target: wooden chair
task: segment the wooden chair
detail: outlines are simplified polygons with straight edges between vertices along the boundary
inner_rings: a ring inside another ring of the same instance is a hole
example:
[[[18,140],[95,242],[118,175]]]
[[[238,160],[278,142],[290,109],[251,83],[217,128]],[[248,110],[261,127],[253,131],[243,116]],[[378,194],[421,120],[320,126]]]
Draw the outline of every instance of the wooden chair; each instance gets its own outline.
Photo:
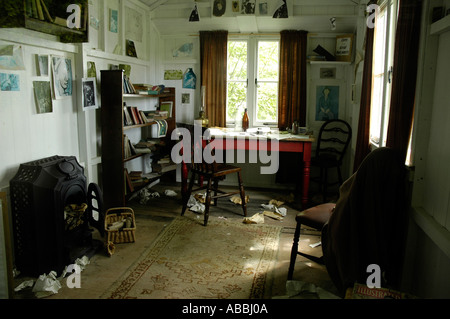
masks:
[[[328,187],[336,184],[341,185],[343,182],[341,171],[342,162],[352,136],[352,130],[350,126],[346,121],[338,119],[326,121],[321,127],[319,132],[315,157],[311,158],[311,165],[320,168],[320,176],[315,178],[310,179],[319,183],[319,189],[322,194],[324,203],[327,201]],[[337,168],[338,180],[333,182],[329,181],[328,172],[330,168]]]
[[[208,163],[203,157],[203,150],[210,141],[208,140],[203,142],[202,145],[196,145],[194,140],[192,143],[192,151],[191,156],[192,158],[190,171],[191,175],[187,192],[183,199],[183,205],[181,215],[184,215],[191,194],[200,190],[206,189],[206,193],[204,217],[204,226],[206,226],[209,218],[209,211],[211,200],[214,200],[214,205],[217,206],[217,198],[228,197],[236,194],[240,194],[244,216],[247,216],[247,211],[245,197],[245,193],[241,173],[241,168],[236,166],[216,162]],[[224,179],[227,175],[237,173],[238,181],[238,186],[239,190],[234,192],[226,192],[218,188],[219,181]],[[200,186],[194,189],[193,189],[196,178],[199,178],[200,182]],[[201,162],[197,161],[201,157]]]

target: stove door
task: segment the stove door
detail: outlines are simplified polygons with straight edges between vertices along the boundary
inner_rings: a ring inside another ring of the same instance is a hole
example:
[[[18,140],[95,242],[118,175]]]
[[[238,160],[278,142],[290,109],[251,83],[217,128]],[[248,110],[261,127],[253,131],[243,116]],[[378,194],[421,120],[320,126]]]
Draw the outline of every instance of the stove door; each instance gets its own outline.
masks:
[[[94,183],[90,183],[88,187],[87,197],[88,211],[88,216],[89,224],[93,227],[97,229],[103,238],[105,231],[104,220],[103,199],[102,192],[98,185]]]

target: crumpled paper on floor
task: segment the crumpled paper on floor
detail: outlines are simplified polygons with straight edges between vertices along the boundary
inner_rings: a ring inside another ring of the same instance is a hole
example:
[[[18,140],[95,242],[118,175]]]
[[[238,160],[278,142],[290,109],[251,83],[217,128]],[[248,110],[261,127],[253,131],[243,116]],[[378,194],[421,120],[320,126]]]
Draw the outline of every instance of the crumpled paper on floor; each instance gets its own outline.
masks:
[[[40,275],[35,284],[32,290],[35,294],[37,298],[40,298],[55,294],[62,288],[60,281],[57,279],[56,275],[57,275],[55,271],[51,271],[48,275],[46,274]]]
[[[205,210],[205,205],[197,200],[195,196],[191,195],[188,201],[187,206],[188,207],[190,211],[192,211],[196,213],[203,214]],[[196,195],[198,195],[197,193]]]
[[[264,214],[262,213],[257,213],[250,217],[244,217],[243,222],[243,223],[248,224],[260,224],[264,223]]]
[[[242,200],[240,196],[241,195],[235,195],[230,198],[230,201],[236,204],[240,205],[242,204]],[[248,203],[249,201],[249,195],[246,195],[245,198],[245,203]]]
[[[166,189],[164,193],[166,196],[173,197],[177,195],[177,193],[175,191],[168,189],[167,190]]]
[[[264,216],[265,216],[278,220],[283,220],[283,217],[280,215],[274,212],[270,211],[263,211]]]
[[[270,211],[275,212],[275,213],[281,215],[279,216],[285,217],[287,214],[287,209],[284,207],[277,207],[276,205],[272,204],[261,204],[261,205],[266,211]]]
[[[286,295],[273,297],[273,299],[341,299],[341,298],[327,291],[322,288],[315,285],[314,284],[301,281],[288,280],[286,283]]]

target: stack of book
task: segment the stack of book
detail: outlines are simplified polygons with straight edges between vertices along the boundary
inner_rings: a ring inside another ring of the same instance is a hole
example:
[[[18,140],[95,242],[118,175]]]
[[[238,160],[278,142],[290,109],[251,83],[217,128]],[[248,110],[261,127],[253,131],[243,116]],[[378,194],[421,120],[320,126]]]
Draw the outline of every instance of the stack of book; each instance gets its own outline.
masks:
[[[170,158],[169,155],[166,156],[156,161],[156,163],[152,163],[152,171],[155,172],[161,173],[165,173],[169,171],[175,170],[177,166],[177,164],[173,163]]]
[[[138,154],[152,153],[153,152],[158,148],[156,147],[160,144],[160,140],[158,139],[151,139],[147,140],[142,140],[134,145],[135,152]]]
[[[134,87],[136,91],[138,94],[147,95],[147,94],[154,95],[162,94],[164,91],[165,86],[161,84],[159,85],[153,85],[141,83],[137,83],[139,84],[134,84]]]

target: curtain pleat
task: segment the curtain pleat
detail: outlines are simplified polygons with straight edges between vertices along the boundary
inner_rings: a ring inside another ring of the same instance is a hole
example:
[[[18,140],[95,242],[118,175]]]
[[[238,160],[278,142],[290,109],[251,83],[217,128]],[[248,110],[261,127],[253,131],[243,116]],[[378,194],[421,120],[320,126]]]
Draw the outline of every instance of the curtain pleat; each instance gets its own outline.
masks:
[[[209,126],[213,126],[226,127],[226,106],[227,84],[227,51],[228,31],[200,31],[200,52],[201,74],[201,86],[205,86],[205,100],[206,108],[205,113],[209,120]]]
[[[280,56],[278,100],[278,127],[283,130],[291,126],[294,120],[298,120],[300,126],[306,126],[306,59],[307,31],[283,30],[280,34]]]
[[[418,57],[419,39],[421,19],[422,4],[422,0],[402,0],[400,3],[395,42],[394,53],[393,77],[389,121],[386,146],[392,148],[399,149],[406,159],[413,119],[414,112]]]
[[[366,28],[365,50],[364,63],[361,95],[359,119],[358,123],[357,138],[355,150],[355,154],[353,172],[356,172],[362,161],[370,152],[370,112],[371,108],[372,76],[373,54],[373,50],[374,28]]]

